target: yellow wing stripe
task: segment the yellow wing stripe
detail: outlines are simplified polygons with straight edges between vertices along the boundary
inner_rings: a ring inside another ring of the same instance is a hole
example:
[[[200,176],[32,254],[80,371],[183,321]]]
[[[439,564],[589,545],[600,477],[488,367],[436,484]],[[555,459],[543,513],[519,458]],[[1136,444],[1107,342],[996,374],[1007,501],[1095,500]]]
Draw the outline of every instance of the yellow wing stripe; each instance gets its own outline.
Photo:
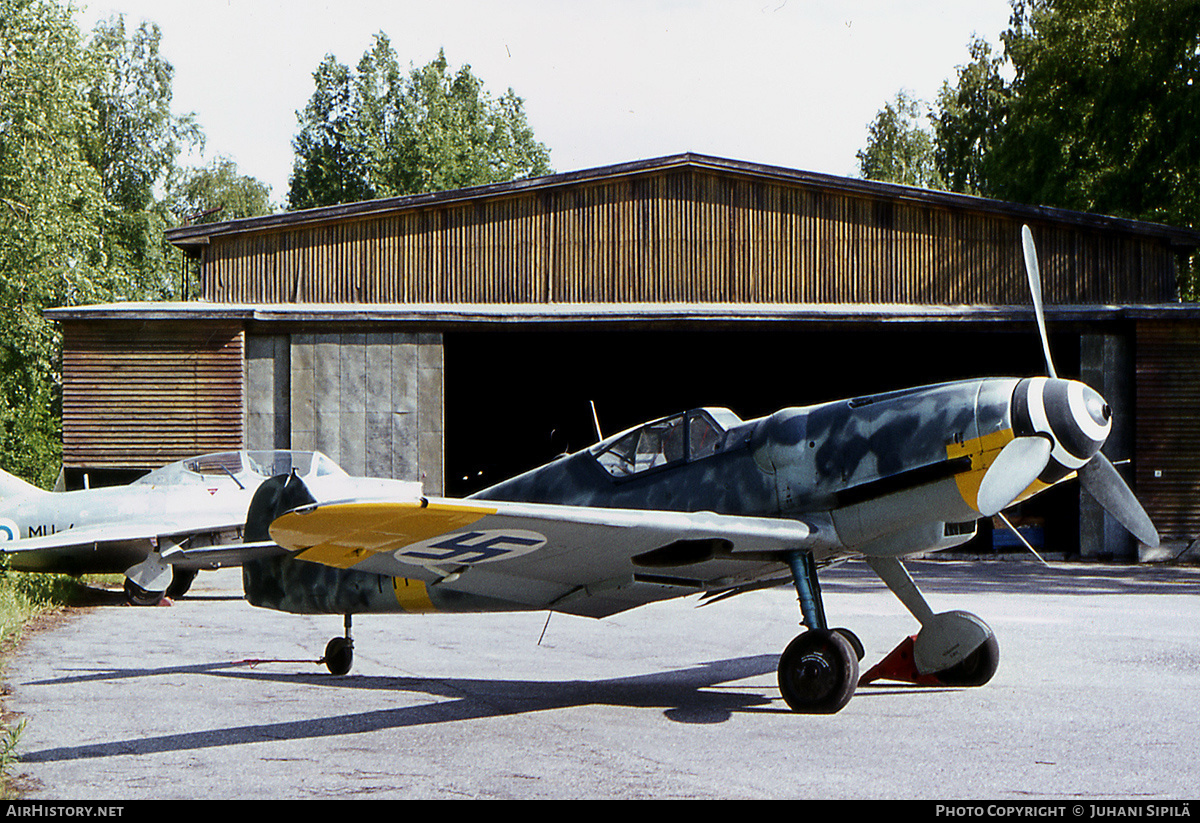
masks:
[[[310,511],[289,513],[275,520],[270,527],[271,538],[283,547],[296,552],[298,558],[340,568],[349,568],[374,553],[386,552],[468,526],[497,510],[493,507],[466,504],[413,501],[349,503],[320,506]]]

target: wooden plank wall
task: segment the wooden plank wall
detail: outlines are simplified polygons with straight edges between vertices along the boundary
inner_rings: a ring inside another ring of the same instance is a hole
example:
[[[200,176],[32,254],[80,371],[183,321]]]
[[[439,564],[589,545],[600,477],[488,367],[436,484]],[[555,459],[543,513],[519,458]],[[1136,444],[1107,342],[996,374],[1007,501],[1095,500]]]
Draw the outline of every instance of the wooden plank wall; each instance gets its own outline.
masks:
[[[199,324],[183,324],[151,321],[119,324],[66,321],[64,325],[63,458],[64,467],[150,469],[196,454],[242,448],[244,379],[243,334],[240,323],[214,322]]]
[[[202,261],[203,295],[209,301],[260,303],[628,303],[653,302],[983,304],[1011,305],[1028,303],[1017,217],[915,201],[875,199],[852,193],[692,168],[677,169],[507,195],[499,198],[398,210],[381,216],[212,238]],[[1176,300],[1175,257],[1163,241],[1049,222],[1033,226],[1042,262],[1045,296],[1051,303],[1156,303]]]
[[[1165,541],[1193,540],[1200,536],[1200,325],[1187,321],[1142,321],[1137,324],[1136,389],[1136,491]]]

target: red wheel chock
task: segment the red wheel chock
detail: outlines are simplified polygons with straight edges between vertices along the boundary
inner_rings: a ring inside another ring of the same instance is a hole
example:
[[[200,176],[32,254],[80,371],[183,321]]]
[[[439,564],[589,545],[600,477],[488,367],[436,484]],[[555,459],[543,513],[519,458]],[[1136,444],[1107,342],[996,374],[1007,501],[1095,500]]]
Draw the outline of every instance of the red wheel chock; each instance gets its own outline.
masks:
[[[915,635],[906,638],[882,660],[860,677],[857,685],[861,686],[882,679],[925,685],[942,685],[935,675],[918,673],[915,665],[914,652]]]

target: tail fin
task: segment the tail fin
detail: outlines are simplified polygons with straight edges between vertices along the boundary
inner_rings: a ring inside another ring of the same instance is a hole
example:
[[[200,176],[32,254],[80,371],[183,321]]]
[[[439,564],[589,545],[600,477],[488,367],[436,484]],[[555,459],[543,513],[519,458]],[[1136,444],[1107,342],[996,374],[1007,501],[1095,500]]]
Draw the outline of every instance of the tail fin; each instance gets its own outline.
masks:
[[[5,500],[14,497],[22,496],[34,493],[47,494],[48,492],[13,475],[0,469],[0,500]]]

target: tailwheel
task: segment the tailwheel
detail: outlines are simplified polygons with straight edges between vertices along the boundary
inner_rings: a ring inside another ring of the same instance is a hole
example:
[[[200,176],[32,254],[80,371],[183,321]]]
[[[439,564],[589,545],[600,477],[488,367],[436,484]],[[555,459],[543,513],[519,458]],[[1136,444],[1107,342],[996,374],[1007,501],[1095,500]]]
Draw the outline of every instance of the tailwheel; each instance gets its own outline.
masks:
[[[349,638],[341,637],[334,637],[327,644],[323,661],[331,673],[335,675],[344,675],[350,671],[353,661],[353,642]]]
[[[811,629],[793,640],[781,655],[778,670],[778,682],[784,700],[793,711],[800,713],[829,714],[838,712],[848,703],[854,692],[858,677],[858,659],[854,648],[841,632],[822,629]]]
[[[198,570],[194,569],[183,569],[175,567],[173,571],[171,583],[167,588],[165,593],[167,597],[174,598],[180,598],[184,596],[191,586],[198,574]]]
[[[324,656],[320,662],[324,663],[330,672],[335,675],[346,675],[350,670],[353,663],[353,641],[351,636],[352,618],[350,614],[346,614],[344,618],[344,636],[331,638],[326,647]]]

